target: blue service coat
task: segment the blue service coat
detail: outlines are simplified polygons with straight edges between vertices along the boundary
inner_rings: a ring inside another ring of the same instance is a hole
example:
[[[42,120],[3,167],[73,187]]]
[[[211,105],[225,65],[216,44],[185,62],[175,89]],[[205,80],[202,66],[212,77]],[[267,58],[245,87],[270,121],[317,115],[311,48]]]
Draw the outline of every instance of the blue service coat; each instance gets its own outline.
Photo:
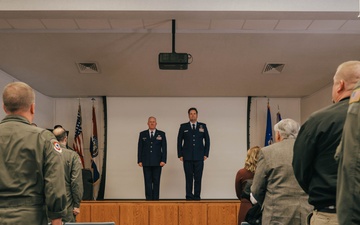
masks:
[[[178,158],[183,157],[183,160],[204,160],[204,156],[208,157],[209,155],[210,143],[210,139],[206,124],[198,122],[195,131],[193,131],[190,122],[184,123],[180,125],[178,136],[177,144]]]
[[[167,144],[166,139],[165,132],[156,129],[155,133],[153,138],[150,138],[149,130],[145,130],[141,132],[140,133],[138,143],[138,163],[142,162],[142,166],[160,166],[160,162],[162,162],[166,163],[167,155]]]

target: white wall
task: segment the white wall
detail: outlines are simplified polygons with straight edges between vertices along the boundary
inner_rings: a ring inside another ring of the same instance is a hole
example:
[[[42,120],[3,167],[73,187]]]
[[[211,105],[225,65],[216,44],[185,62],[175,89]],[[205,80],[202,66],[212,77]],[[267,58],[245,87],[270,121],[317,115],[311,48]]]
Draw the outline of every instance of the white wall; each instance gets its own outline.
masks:
[[[255,97],[252,98],[250,116],[250,147],[254,146],[258,146],[263,147],[265,143],[265,134],[267,118],[267,103],[269,100],[270,109],[272,120],[272,126],[276,125],[276,120],[277,112],[279,111],[281,115],[282,119],[290,118],[296,121],[300,124],[300,98],[273,98]]]
[[[35,90],[35,115],[34,120],[33,122],[37,124],[39,127],[51,127],[53,123],[54,114],[53,116],[54,108],[54,99],[46,96],[40,93]],[[14,78],[8,74],[1,70],[0,71],[0,82],[1,94],[3,90],[3,89],[9,82],[19,81]],[[2,108],[0,111],[0,116],[1,120],[4,116],[5,118],[5,113]],[[1,98],[1,103],[2,101],[2,96]]]
[[[301,101],[301,124],[303,124],[312,113],[320,109],[332,104],[332,96],[331,98],[332,92],[332,84],[329,84],[329,85],[323,88],[311,95],[307,97],[302,98]]]
[[[216,97],[193,98],[189,97],[179,98],[172,97],[154,98],[125,98],[113,97],[108,99],[108,118],[110,122],[108,127],[107,174],[105,197],[112,199],[143,199],[145,195],[142,169],[137,164],[137,148],[139,132],[148,129],[147,120],[149,116],[155,116],[157,120],[157,128],[166,132],[168,152],[167,164],[162,170],[160,194],[161,199],[185,199],[185,177],[183,169],[183,163],[177,158],[177,137],[180,124],[189,121],[187,111],[191,107],[196,107],[199,112],[199,121],[207,124],[210,137],[210,150],[209,157],[205,162],[202,183],[202,189],[201,198],[206,199],[231,199],[236,198],[234,183],[236,172],[242,167],[246,154],[246,124],[247,100],[243,97],[226,98]]]

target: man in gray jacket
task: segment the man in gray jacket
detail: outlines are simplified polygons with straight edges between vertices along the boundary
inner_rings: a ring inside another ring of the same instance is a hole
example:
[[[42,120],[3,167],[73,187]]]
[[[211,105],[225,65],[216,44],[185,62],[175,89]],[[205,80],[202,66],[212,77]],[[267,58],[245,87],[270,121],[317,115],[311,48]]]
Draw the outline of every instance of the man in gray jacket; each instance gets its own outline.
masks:
[[[292,166],[293,150],[294,143],[300,127],[298,123],[291,119],[283,119],[274,126],[276,143],[268,146],[261,149],[255,174],[251,188],[252,194],[255,198],[262,206],[263,210],[262,217],[262,225],[278,224],[301,225],[305,224],[307,215],[311,212],[312,208],[308,203],[308,196],[299,185],[294,175]]]

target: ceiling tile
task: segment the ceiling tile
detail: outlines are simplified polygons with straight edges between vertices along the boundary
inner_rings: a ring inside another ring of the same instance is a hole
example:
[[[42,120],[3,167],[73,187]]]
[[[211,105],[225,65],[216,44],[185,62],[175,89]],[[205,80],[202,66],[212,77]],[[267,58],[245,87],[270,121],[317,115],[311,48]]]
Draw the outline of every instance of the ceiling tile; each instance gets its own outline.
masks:
[[[113,29],[130,29],[134,30],[139,29],[144,29],[142,20],[140,19],[125,20],[123,19],[110,19],[109,21]]]
[[[144,24],[144,27],[147,29],[156,29],[162,30],[166,29],[170,31],[171,31],[172,27],[172,20],[168,20],[150,19],[145,19],[143,20]],[[177,23],[176,21],[176,26],[174,27],[177,27]]]
[[[278,20],[246,20],[244,25],[243,28],[243,29],[248,30],[273,30],[277,24],[278,22]]]
[[[241,30],[244,24],[245,20],[211,20],[211,24],[210,29],[219,30]]]
[[[275,30],[306,30],[310,24],[311,24],[312,20],[280,20],[278,24],[276,25]]]
[[[351,31],[351,30],[355,31],[359,31],[360,29],[360,21],[358,20],[350,20],[346,22],[341,28],[341,30],[347,31]]]
[[[178,29],[185,30],[206,30],[210,28],[210,20],[208,19],[197,19],[195,20],[186,19],[182,20],[178,20],[176,24],[176,26]]]
[[[310,26],[309,25],[308,30],[339,30],[341,27],[346,21],[347,20],[314,20]]]
[[[8,23],[16,29],[46,29],[39,19],[7,19]]]
[[[97,29],[102,30],[111,29],[111,27],[109,21],[106,19],[76,19],[76,23],[77,23],[80,29]]]
[[[67,30],[68,29],[72,30],[79,29],[77,25],[73,19],[43,19],[41,20],[47,29],[63,29]]]

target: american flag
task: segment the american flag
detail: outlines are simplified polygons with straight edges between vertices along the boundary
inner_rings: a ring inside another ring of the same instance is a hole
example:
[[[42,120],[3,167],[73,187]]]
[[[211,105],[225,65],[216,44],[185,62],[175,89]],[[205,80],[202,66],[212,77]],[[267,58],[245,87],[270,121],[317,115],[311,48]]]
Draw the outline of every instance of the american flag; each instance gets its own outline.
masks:
[[[99,171],[100,165],[98,143],[97,130],[96,117],[95,112],[95,108],[93,105],[92,112],[92,135],[90,138],[90,151],[92,159],[91,162],[91,166],[93,174],[93,195],[95,201],[97,198],[98,193],[100,184],[100,173]]]
[[[75,129],[75,134],[73,146],[74,150],[79,154],[83,168],[84,168],[84,155],[83,146],[84,148],[83,142],[82,123],[81,110],[81,106],[79,103],[79,105],[76,124]]]

